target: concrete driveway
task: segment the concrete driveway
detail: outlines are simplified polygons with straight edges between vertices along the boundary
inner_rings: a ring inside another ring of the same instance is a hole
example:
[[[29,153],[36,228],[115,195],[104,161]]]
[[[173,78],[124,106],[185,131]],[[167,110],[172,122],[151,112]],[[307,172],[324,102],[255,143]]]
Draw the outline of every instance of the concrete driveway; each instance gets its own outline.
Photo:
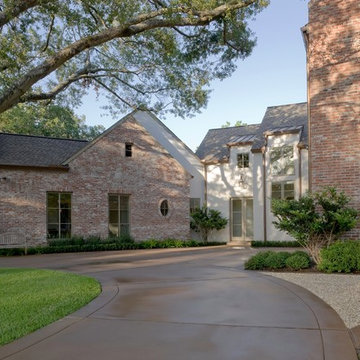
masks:
[[[90,304],[71,315],[25,337],[0,348],[0,359],[19,360],[46,359],[88,360],[97,359],[134,359],[138,360],[185,359],[226,360],[230,359],[251,360],[353,360],[357,359],[349,334],[342,321],[332,309],[318,298],[304,289],[273,277],[243,270],[243,262],[256,250],[224,248],[134,251],[31,256],[12,258],[0,258],[0,267],[31,267],[55,269],[75,272],[95,277],[102,283],[103,293]]]

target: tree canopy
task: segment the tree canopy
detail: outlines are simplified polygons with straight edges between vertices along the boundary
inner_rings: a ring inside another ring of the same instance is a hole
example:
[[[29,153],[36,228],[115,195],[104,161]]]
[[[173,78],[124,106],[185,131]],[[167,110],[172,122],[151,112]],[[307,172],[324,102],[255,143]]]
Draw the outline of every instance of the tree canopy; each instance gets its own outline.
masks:
[[[246,21],[252,18],[268,4],[269,0],[0,0],[0,114],[20,103],[50,101],[57,98],[72,106],[79,104],[83,95],[91,89],[105,91],[111,105],[110,111],[123,111],[127,108],[142,107],[156,111],[170,111],[181,116],[192,114],[207,104],[209,93],[209,84],[214,79],[222,79],[230,75],[236,67],[237,60],[247,58],[255,44],[255,39]]]
[[[234,127],[241,126],[246,126],[247,124],[239,120],[235,122],[234,125],[230,125],[232,124],[228,121],[225,121],[227,122],[220,127],[225,128],[226,128],[234,126]]]
[[[103,132],[105,129],[102,125],[91,126],[85,125],[85,118],[76,116],[73,110],[58,104],[50,104],[46,106],[39,104],[20,104],[0,115],[0,132],[16,133],[32,135],[38,135],[54,137],[81,139],[91,140]]]

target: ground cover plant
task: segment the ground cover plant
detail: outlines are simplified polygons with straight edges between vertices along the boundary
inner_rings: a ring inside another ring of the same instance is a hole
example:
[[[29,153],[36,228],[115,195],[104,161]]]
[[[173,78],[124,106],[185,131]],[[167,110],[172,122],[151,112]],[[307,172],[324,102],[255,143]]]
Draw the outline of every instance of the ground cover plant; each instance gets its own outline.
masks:
[[[101,291],[100,284],[94,279],[74,274],[48,270],[24,269],[0,269],[0,345],[8,343],[31,332],[57,320],[71,313],[85,305],[97,296]]]
[[[358,212],[349,206],[350,199],[342,192],[338,192],[334,187],[327,187],[322,191],[311,194],[308,193],[297,200],[272,200],[272,211],[276,219],[273,223],[277,229],[285,232],[297,240],[299,244],[307,250],[317,265],[320,261],[320,252],[322,248],[327,248],[345,233],[355,227],[358,220]]]
[[[309,256],[306,252],[302,251],[297,251],[292,253],[288,252],[263,251],[258,253],[250,258],[245,264],[245,270],[269,270],[288,269],[294,271],[309,268],[311,264],[311,260]]]
[[[181,248],[188,247],[217,246],[226,244],[221,242],[200,242],[195,240],[191,240],[165,239],[161,240],[157,239],[150,239],[140,242],[135,242],[131,236],[127,235],[124,235],[120,237],[111,237],[104,239],[94,236],[85,238],[83,237],[77,236],[67,239],[48,239],[48,246],[31,247],[27,249],[27,255],[40,254],[78,252],[101,251],[130,250],[145,249],[166,248]],[[24,255],[24,248],[9,248],[7,249],[0,249],[0,256],[9,256]]]

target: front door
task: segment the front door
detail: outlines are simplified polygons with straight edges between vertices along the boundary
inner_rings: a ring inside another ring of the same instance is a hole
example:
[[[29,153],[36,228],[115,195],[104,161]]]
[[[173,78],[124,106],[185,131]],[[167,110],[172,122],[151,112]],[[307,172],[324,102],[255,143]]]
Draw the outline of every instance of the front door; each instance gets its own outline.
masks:
[[[251,241],[253,238],[253,199],[247,198],[231,198],[231,240],[236,242],[237,241]]]

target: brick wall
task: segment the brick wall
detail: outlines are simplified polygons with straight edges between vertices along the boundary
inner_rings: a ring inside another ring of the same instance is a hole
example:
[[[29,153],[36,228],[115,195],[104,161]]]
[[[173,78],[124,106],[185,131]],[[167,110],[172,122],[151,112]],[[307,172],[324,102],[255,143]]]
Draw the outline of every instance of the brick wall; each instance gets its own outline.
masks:
[[[352,199],[352,205],[360,210],[360,4],[359,0],[312,0],[309,4],[309,19],[308,32],[309,36],[308,53],[308,60],[310,124],[311,187],[315,191],[326,185],[333,185],[345,191]],[[360,237],[360,226],[349,235],[355,237]]]
[[[190,175],[148,134],[146,130],[131,117],[116,126],[98,141],[70,162],[68,172],[30,169],[0,169],[2,176],[7,180],[0,182],[0,232],[19,229],[30,236],[32,243],[42,243],[46,241],[46,191],[65,191],[72,192],[72,233],[85,236],[96,235],[108,237],[108,193],[130,194],[130,219],[131,235],[137,240],[172,237],[186,240],[189,236],[189,202],[190,190],[189,185]],[[159,210],[159,204],[162,199],[168,199],[170,208],[169,216],[163,217]],[[125,157],[125,142],[133,142],[133,157]]]

